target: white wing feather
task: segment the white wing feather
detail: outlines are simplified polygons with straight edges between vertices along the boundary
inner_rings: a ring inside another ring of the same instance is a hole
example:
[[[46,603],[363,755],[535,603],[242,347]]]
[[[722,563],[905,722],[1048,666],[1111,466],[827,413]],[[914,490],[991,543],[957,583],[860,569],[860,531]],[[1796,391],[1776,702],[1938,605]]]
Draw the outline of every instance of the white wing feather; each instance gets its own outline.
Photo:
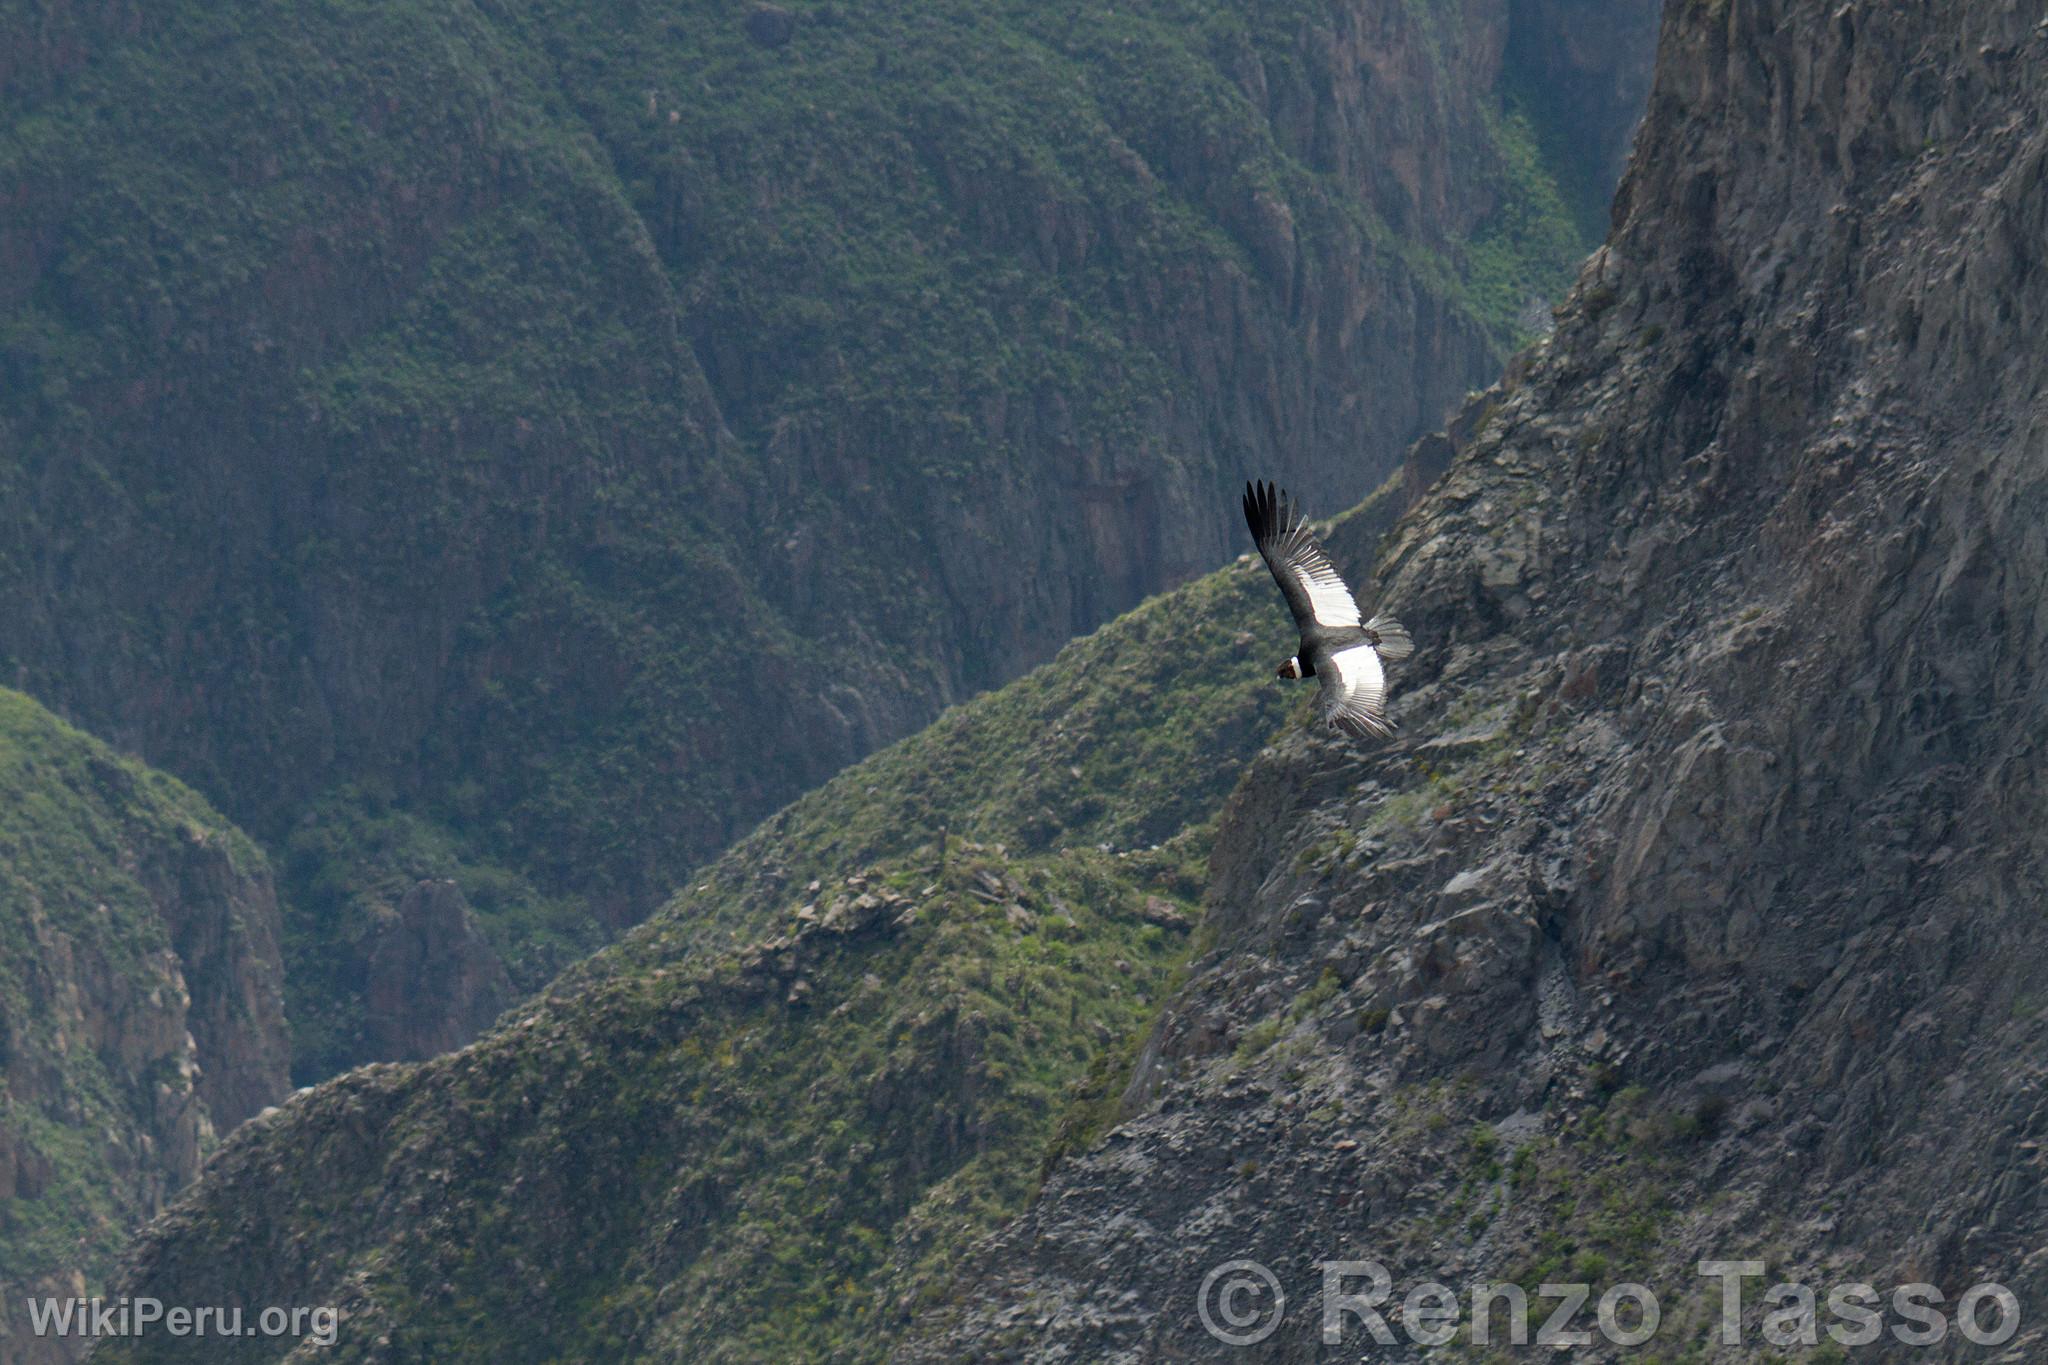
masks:
[[[1394,728],[1385,713],[1386,689],[1385,675],[1378,649],[1370,643],[1362,643],[1330,654],[1315,670],[1323,686],[1320,699],[1323,718],[1328,724],[1357,735],[1384,737],[1392,734]]]
[[[1304,587],[1317,622],[1326,628],[1355,627],[1361,625],[1361,615],[1349,589],[1305,523],[1299,521],[1282,539],[1276,548],[1285,567]]]

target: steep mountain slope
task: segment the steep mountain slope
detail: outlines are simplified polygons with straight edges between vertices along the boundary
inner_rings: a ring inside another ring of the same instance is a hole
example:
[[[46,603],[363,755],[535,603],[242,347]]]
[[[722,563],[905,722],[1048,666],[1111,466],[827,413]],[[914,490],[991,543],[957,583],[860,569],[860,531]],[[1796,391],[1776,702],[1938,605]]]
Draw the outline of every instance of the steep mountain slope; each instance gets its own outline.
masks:
[[[1646,1281],[1665,1304],[1657,1356],[1741,1361],[1766,1354],[1754,1293],[1741,1346],[1717,1346],[1699,1260],[1754,1257],[1807,1284],[1932,1282],[1946,1297],[1997,1280],[2029,1306],[2048,1295],[2039,1186],[2048,967],[2038,923],[2048,874],[2041,764],[2048,581],[2048,274],[2048,28],[2015,4],[1885,6],[1714,0],[1670,8],[1651,109],[1608,245],[1588,266],[1555,335],[1461,417],[1457,458],[1381,548],[1375,580],[1422,645],[1396,695],[1402,738],[1366,752],[1293,727],[1253,761],[1215,828],[1207,920],[1191,963],[1130,1069],[1122,1120],[1095,1139],[1078,1123],[1033,1207],[908,1305],[914,1338],[886,1344],[933,1359],[1153,1360],[1217,1355],[1195,1300],[1210,1268],[1254,1257],[1286,1286],[1290,1312],[1247,1358],[1321,1359],[1318,1260],[1378,1258],[1402,1291],[1423,1280]],[[525,1249],[628,1245],[660,1269],[615,1303],[625,1348],[672,1355],[706,1300],[659,1295],[707,1227],[712,1183],[662,1185],[670,1142],[639,1146],[645,1126],[696,1122],[678,1053],[715,982],[774,976],[740,1027],[766,1031],[814,960],[887,933],[846,906],[784,947],[752,947],[766,908],[800,913],[815,857],[760,856],[787,884],[747,893],[744,848],[692,897],[749,897],[729,915],[690,902],[569,979],[542,1019],[573,1086],[522,1071],[517,1027],[443,1062],[346,1078],[248,1131],[138,1249],[132,1287],[171,1299],[350,1300],[374,1330],[342,1351],[396,1359],[408,1321],[490,1337],[522,1312],[538,1356],[599,1318],[581,1307],[547,1320],[549,1270]],[[631,1090],[641,1076],[661,1089],[632,1122],[575,1130],[594,1157],[508,1158],[497,1111]],[[492,1191],[552,1170],[590,1173],[565,1196],[485,1199],[521,1219],[502,1258],[462,1259],[497,1239],[435,1223],[443,1176]],[[806,828],[850,831],[840,856],[939,860],[928,818],[864,818],[858,769]],[[319,1216],[292,1205],[325,1164],[356,1199]],[[814,1168],[771,1165],[786,1187],[854,1168],[829,1148]],[[664,949],[669,925],[698,943],[725,921],[745,948]],[[1043,906],[1032,869],[992,870],[1002,891]],[[2031,1318],[2000,1351],[2036,1359],[2048,1342]],[[1030,997],[992,973],[988,1001],[1014,1010]],[[1006,782],[1031,760],[984,737]],[[398,1285],[451,1286],[423,1315]],[[843,993],[859,962],[829,959],[821,975]],[[531,1295],[479,1310],[471,1285]],[[926,1111],[884,1133],[948,1132]],[[1886,1337],[1866,1357],[1926,1358]],[[822,1028],[811,1046],[851,1046],[854,1031]],[[947,1082],[986,1074],[952,1053]],[[114,1358],[176,1358],[165,1341]],[[1249,569],[1189,592],[1257,582]]]
[[[73,730],[22,695],[0,689],[0,1358],[22,1364],[76,1358],[57,1343],[33,1340],[20,1296],[98,1292],[122,1238],[193,1177],[215,1138],[282,1094],[287,1084],[276,903],[262,855],[190,791]]]
[[[627,939],[571,971],[531,1007],[461,1052],[415,1067],[373,1066],[301,1095],[239,1133],[208,1169],[205,1191],[145,1236],[137,1282],[180,1302],[341,1303],[350,1316],[333,1354],[342,1359],[873,1359],[942,1290],[961,1247],[1022,1209],[1050,1155],[1093,1138],[1161,995],[1191,951],[1210,824],[1239,771],[1299,696],[1270,677],[1275,651],[1292,644],[1272,582],[1255,562],[1198,580],[1074,644],[1050,664],[855,767],[771,820]],[[164,1339],[102,1352],[102,1359],[274,1359],[289,1343],[185,1344]],[[1392,488],[1342,523],[1335,545],[1347,560],[1390,523],[1399,499]]]
[[[1239,1257],[1261,1262],[1287,1296],[1284,1320],[1269,1324],[1270,1294],[1233,1300],[1240,1327],[1270,1328],[1246,1359],[1324,1359],[1321,1261],[1377,1259],[1392,1275],[1391,1306],[1421,1282],[1646,1282],[1663,1302],[1655,1344],[1624,1352],[1577,1315],[1594,1359],[1841,1359],[1829,1287],[1876,1285],[1883,1335],[1854,1358],[2042,1359],[2048,1270],[2037,1164],[2048,1130],[2045,770],[2048,470],[2048,29],[2035,5],[1894,6],[1755,0],[1670,7],[1649,114],[1617,206],[1617,229],[1528,371],[1474,409],[1481,433],[1383,551],[1377,577],[1422,644],[1398,710],[1405,736],[1367,761],[1297,733],[1255,763],[1216,836],[1214,951],[1169,1004],[1135,1072],[1123,1126],[1053,1175],[1030,1214],[978,1251],[950,1312],[925,1320],[921,1359],[1158,1360],[1219,1354],[1196,1299],[1213,1267]],[[1763,1286],[1782,1277],[1815,1290],[1820,1335],[1765,1339]],[[1720,1287],[1696,1263],[1754,1258],[1769,1269],[1748,1287],[1740,1345],[1716,1337]],[[1932,1283],[1950,1335],[1939,1351],[1903,1345],[1893,1286]],[[1953,1325],[1963,1292],[2003,1283],[2022,1307],[2017,1333],[1981,1304],[1982,1349]],[[1401,1336],[1377,1360],[1424,1354]]]
[[[1283,476],[1323,506],[1355,500],[1497,359],[1531,298],[1549,297],[1587,244],[1569,210],[1635,117],[1623,98],[1558,109],[1541,97],[1581,72],[1588,90],[1625,89],[1641,48],[1588,51],[1577,25],[1638,32],[1651,0],[1608,0],[1567,16],[1536,0],[1295,0],[1247,8],[1193,0],[1115,6],[906,2],[618,7],[396,0],[371,5],[0,5],[0,677],[191,781],[282,856],[301,1070],[430,1049],[468,1018],[368,1020],[379,932],[424,878],[456,882],[452,936],[491,945],[523,988],[647,911],[690,868],[798,792],[1161,587],[1220,561],[1230,528],[1211,509],[1246,470]],[[488,971],[467,953],[464,979],[485,999]]]

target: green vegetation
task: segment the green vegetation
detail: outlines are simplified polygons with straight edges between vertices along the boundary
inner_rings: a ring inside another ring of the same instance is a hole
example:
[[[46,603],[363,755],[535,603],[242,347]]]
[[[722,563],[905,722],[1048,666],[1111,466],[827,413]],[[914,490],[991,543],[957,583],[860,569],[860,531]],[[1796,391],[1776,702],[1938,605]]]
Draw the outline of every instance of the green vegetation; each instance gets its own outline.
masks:
[[[1355,406],[1354,380],[1386,355],[1311,375],[1304,355],[1335,326],[1289,296],[1412,299],[1451,336],[1508,341],[1528,293],[1554,294],[1584,244],[1559,206],[1556,140],[1493,92],[1456,89],[1458,31],[1439,7],[1422,7],[1413,117],[1471,210],[1390,221],[1393,178],[1340,171],[1318,142],[1329,4],[1156,0],[1117,6],[906,0],[795,4],[796,38],[770,47],[748,36],[744,6],[176,1],[131,24],[113,9],[1,13],[0,166],[15,241],[0,316],[0,669],[206,790],[277,855],[293,920],[288,946],[302,1080],[354,1060],[360,1022],[345,954],[387,888],[417,875],[456,876],[525,987],[651,907],[687,873],[801,790],[1136,599],[1186,553],[1121,552],[1049,515],[1083,497],[1176,511],[1253,468],[1385,467],[1414,415]],[[1046,768],[1037,805],[1070,824],[1085,791],[1124,793],[1123,815],[1079,818],[1103,838],[1147,841],[1182,824],[1170,737],[1128,770],[1081,752],[1071,790]],[[1345,406],[1249,418],[1296,391]],[[1295,450],[1298,432],[1334,432],[1329,452]]]
[[[1515,109],[1491,114],[1490,127],[1503,159],[1504,176],[1498,205],[1464,244],[1464,289],[1471,306],[1486,319],[1503,347],[1512,347],[1521,337],[1520,315],[1532,302],[1554,299],[1567,281],[1559,273],[1559,263],[1575,263],[1583,254],[1589,235],[1574,224],[1552,170],[1538,150],[1536,129],[1525,112]],[[1601,186],[1601,203],[1605,202],[1606,186]]]
[[[451,1116],[479,1134],[433,1223],[437,1247],[490,1246],[492,1255],[461,1258],[438,1283],[402,1247],[368,1261],[378,1305],[407,1346],[437,1360],[530,1360],[532,1309],[504,1279],[505,1254],[534,1265],[553,1301],[577,1310],[546,1348],[554,1358],[599,1358],[648,1334],[688,1333],[696,1359],[878,1359],[885,1330],[942,1287],[963,1244],[1020,1208],[1036,1187],[1042,1155],[1070,1083],[1106,1045],[1142,1027],[1186,942],[1136,913],[1156,881],[1099,852],[1013,860],[976,844],[935,874],[924,858],[867,868],[832,898],[883,900],[883,916],[841,937],[814,930],[773,969],[745,949],[647,976],[619,977],[486,1047],[418,1097],[397,1122],[393,1142],[443,1152]],[[585,1184],[603,1201],[523,1206],[505,1192],[558,1179]],[[563,1079],[551,1068],[563,1054],[598,1074]],[[1005,903],[983,899],[995,883]]]
[[[1667,1341],[1697,1341],[1708,1315],[1697,1283],[1665,1284],[1654,1271],[1688,1201],[1685,1192],[1706,1131],[1696,1112],[1676,1113],[1657,1108],[1643,1088],[1630,1086],[1612,1092],[1561,1135],[1533,1138],[1517,1148],[1507,1165],[1509,1205],[1532,1235],[1528,1259],[1508,1276],[1533,1294],[1540,1282],[1576,1281],[1607,1285],[1623,1281],[1652,1283],[1667,1308]]]
[[[1216,573],[1154,601],[1066,648],[1053,664],[945,714],[918,736],[882,751],[776,815],[683,891],[654,918],[663,931],[692,937],[753,931],[771,909],[777,888],[961,837],[1022,850],[1160,847],[1195,873],[1206,855],[1206,821],[1295,696],[1270,677],[1274,642],[1291,643],[1275,619],[1276,592],[1262,565]],[[758,873],[765,863],[777,876],[765,884]]]
[[[397,1349],[438,1360],[598,1359],[668,1352],[706,1360],[880,1360],[909,1316],[946,1295],[969,1245],[1023,1209],[1061,1156],[1091,1146],[1115,1121],[1135,1050],[1190,959],[1209,941],[1199,902],[1215,817],[1243,766],[1281,723],[1296,694],[1271,679],[1270,660],[1286,628],[1271,581],[1257,563],[1225,569],[1150,602],[1064,650],[1053,662],[846,771],[741,841],[650,920],[576,968],[473,1048],[420,1066],[360,1070],[294,1102],[223,1153],[203,1203],[171,1220],[183,1264],[217,1279],[178,1290],[216,1297],[362,1293],[336,1358],[387,1331]],[[1392,520],[1393,485],[1345,521],[1334,542],[1346,560]],[[177,1343],[121,1343],[111,1359],[176,1359]],[[378,825],[352,835],[418,851],[407,829]],[[279,1263],[246,1254],[276,1236],[295,1249]],[[1335,994],[1320,980],[1303,997],[1306,1010]]]

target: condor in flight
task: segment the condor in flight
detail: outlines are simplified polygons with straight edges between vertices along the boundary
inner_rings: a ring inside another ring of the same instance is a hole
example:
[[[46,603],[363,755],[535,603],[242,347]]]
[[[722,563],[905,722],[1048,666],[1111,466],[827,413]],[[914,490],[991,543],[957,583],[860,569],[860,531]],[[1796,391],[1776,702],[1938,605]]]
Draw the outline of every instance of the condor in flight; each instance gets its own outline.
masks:
[[[1243,501],[1245,515],[1258,549],[1286,599],[1300,633],[1299,652],[1278,667],[1278,676],[1289,678],[1315,677],[1320,681],[1319,713],[1328,725],[1358,738],[1390,736],[1394,728],[1385,711],[1386,689],[1385,661],[1404,659],[1413,651],[1407,630],[1390,615],[1380,614],[1363,623],[1352,594],[1286,494],[1269,482],[1248,484]]]

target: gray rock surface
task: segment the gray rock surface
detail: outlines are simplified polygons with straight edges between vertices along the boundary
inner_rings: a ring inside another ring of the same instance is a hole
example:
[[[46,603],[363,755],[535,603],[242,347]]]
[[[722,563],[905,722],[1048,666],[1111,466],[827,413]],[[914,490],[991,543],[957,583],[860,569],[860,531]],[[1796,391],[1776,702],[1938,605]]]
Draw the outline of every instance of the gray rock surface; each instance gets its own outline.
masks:
[[[1933,1282],[1949,1299],[1982,1280],[2006,1284],[2023,1307],[2009,1361],[2042,1358],[2048,1234],[2038,1171],[2048,1126],[2043,778],[2048,392],[2047,22],[2015,3],[1890,6],[1766,0],[1669,6],[1652,102],[1606,247],[1589,262],[1554,337],[1467,412],[1468,442],[1383,550],[1373,590],[1412,627],[1419,650],[1393,689],[1400,739],[1366,751],[1294,732],[1249,773],[1219,834],[1210,911],[1221,937],[1163,1016],[1134,1077],[1123,1125],[1053,1174],[1034,1210],[976,1254],[952,1309],[925,1322],[919,1359],[1351,1359],[1317,1340],[1320,1260],[1376,1257],[1401,1291],[1423,1280],[1644,1280],[1661,1294],[1663,1349],[1739,1361],[1764,1351],[1756,1291],[1741,1347],[1716,1346],[1699,1259],[1752,1257],[1820,1289],[1842,1281]],[[1202,1328],[1195,1299],[1206,1272],[1236,1256],[1270,1266],[1289,1297],[1285,1322],[1257,1346],[1229,1354]],[[1928,1357],[1885,1338],[1856,1357]],[[1624,1354],[1598,1337],[1579,1357]]]
[[[481,931],[463,893],[451,879],[421,881],[406,892],[395,907],[374,922],[365,949],[366,1017],[371,1055],[394,1060],[418,1060],[458,1047],[480,1033],[515,997],[503,963]]]

